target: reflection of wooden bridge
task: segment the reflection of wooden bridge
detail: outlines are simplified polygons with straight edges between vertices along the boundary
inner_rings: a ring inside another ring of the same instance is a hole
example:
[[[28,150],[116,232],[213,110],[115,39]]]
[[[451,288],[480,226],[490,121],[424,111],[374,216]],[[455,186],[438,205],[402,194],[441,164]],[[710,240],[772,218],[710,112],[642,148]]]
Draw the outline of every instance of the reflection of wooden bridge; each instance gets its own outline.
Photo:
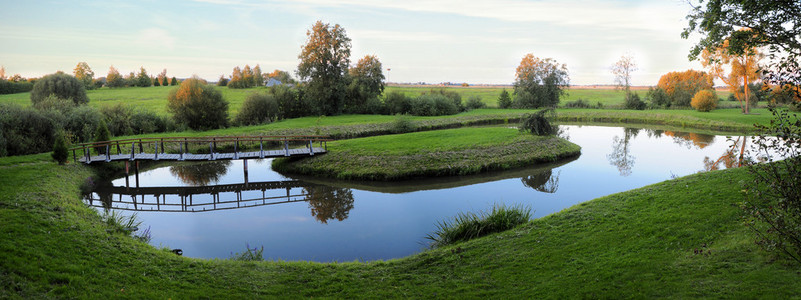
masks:
[[[313,186],[314,184],[304,183],[300,181],[272,181],[268,182],[261,182],[191,187],[184,186],[176,187],[105,187],[99,188],[94,192],[99,198],[88,197],[90,206],[119,210],[140,211],[185,212],[199,212],[261,206],[307,201],[311,195],[307,193],[292,193],[292,189]],[[244,199],[244,191],[261,191],[261,195],[253,198]],[[236,194],[235,200],[222,200],[219,193],[232,193]],[[285,194],[277,195],[267,195],[266,190],[286,190]],[[212,199],[193,199],[199,195],[210,195]],[[173,196],[169,201],[167,196]]]
[[[272,158],[276,157],[307,156],[327,153],[327,141],[331,140],[324,136],[225,136],[223,137],[190,137],[148,138],[130,139],[79,144],[77,147],[71,148],[74,162],[80,162],[88,164],[94,162],[131,161],[144,160],[201,161]],[[265,148],[280,146],[284,147],[276,150],[265,150]],[[290,148],[290,144],[297,147],[298,143],[303,146],[299,148]],[[258,151],[240,151],[244,149],[258,149]],[[315,142],[319,142],[319,147],[314,146]],[[189,153],[194,151],[199,153]]]

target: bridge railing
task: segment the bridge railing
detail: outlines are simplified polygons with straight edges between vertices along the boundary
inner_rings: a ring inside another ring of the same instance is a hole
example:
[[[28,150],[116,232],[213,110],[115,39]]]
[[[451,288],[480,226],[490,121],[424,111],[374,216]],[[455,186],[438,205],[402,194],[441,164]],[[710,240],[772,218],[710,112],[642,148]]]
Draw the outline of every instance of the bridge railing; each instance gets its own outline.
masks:
[[[320,147],[327,150],[327,142],[333,140],[326,136],[310,135],[282,136],[267,135],[263,136],[222,136],[200,137],[161,137],[125,139],[77,144],[70,149],[73,155],[73,162],[79,162],[79,154],[87,163],[91,161],[93,151],[100,155],[105,155],[107,161],[114,151],[118,155],[131,153],[132,159],[136,153],[155,153],[157,158],[159,153],[176,153],[185,154],[194,151],[194,153],[211,154],[229,151],[236,153],[241,150],[255,148],[256,144],[262,152],[266,147],[282,146],[288,153],[290,145],[301,143],[307,148],[311,150],[316,142]]]

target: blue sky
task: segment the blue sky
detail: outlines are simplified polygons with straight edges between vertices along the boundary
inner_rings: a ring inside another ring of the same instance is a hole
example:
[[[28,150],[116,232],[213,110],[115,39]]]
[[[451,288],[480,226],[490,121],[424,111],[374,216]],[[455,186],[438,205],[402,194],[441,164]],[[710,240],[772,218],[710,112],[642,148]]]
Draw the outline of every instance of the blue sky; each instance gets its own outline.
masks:
[[[634,85],[654,85],[663,73],[691,68],[700,69],[700,63],[687,61],[687,54],[695,39],[683,40],[680,35],[690,8],[684,1],[672,0],[650,1],[535,1],[513,0],[483,1],[441,1],[321,0],[275,1],[238,0],[154,1],[0,1],[0,63],[9,75],[18,73],[26,77],[40,76],[60,70],[71,73],[77,62],[86,61],[98,77],[106,75],[111,64],[124,74],[145,67],[151,75],[167,69],[168,76],[188,77],[194,74],[213,81],[221,75],[230,75],[233,67],[259,64],[263,71],[286,70],[294,75],[306,31],[316,20],[344,26],[353,44],[351,59],[353,63],[365,55],[377,55],[385,68],[391,68],[387,75],[390,82],[456,82],[505,84],[513,82],[515,69],[526,52],[567,64],[572,84],[612,84],[611,65],[623,54],[632,54],[640,67],[633,77]]]

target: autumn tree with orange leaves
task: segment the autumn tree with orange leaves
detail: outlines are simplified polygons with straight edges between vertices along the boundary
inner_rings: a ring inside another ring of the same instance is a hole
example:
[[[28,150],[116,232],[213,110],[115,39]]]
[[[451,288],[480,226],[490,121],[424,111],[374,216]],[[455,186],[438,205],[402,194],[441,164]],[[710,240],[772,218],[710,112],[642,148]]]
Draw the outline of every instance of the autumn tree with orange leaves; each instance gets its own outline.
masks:
[[[706,49],[702,51],[702,58],[701,62],[704,67],[708,69],[711,74],[719,79],[729,86],[729,90],[738,100],[741,106],[742,112],[747,115],[750,111],[749,82],[754,82],[760,78],[759,66],[759,62],[764,55],[759,52],[758,49],[751,47],[747,48],[742,54],[732,54],[727,49],[729,46],[729,40],[725,40],[720,47],[716,48],[711,51]],[[724,67],[729,66],[728,70]]]
[[[713,77],[702,71],[689,70],[682,72],[670,72],[664,75],[659,79],[658,88],[663,89],[670,101],[670,106],[676,106],[685,107],[690,106],[692,97],[699,91],[713,88]]]

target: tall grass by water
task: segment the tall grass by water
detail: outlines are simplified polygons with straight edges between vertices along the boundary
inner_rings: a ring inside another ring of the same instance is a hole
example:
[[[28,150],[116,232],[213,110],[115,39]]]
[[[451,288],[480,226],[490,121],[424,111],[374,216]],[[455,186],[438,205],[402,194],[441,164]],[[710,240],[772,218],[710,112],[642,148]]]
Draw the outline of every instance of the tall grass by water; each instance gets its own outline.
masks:
[[[460,212],[453,219],[441,221],[436,224],[436,230],[425,237],[432,241],[431,247],[434,248],[469,240],[490,234],[505,231],[527,222],[531,219],[531,211],[530,207],[525,207],[521,205],[509,206],[502,204],[495,204],[490,212]]]

